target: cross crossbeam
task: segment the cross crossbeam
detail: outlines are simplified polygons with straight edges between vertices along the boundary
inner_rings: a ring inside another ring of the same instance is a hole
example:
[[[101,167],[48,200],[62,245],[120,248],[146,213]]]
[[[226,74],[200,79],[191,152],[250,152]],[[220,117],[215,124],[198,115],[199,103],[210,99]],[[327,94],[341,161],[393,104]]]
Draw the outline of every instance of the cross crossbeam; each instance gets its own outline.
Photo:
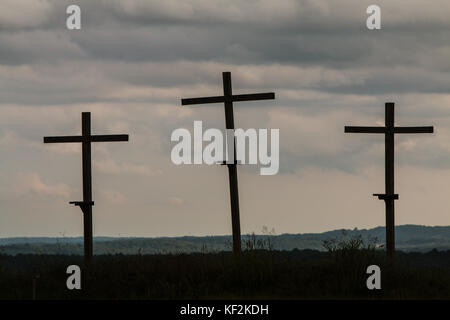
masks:
[[[385,104],[385,126],[383,127],[345,126],[345,133],[358,133],[381,134],[385,134],[385,194],[372,194],[385,202],[386,208],[386,244],[388,256],[392,258],[394,256],[395,248],[395,227],[394,216],[395,212],[394,204],[394,200],[398,200],[399,196],[394,191],[394,134],[408,134],[431,133],[434,131],[433,126],[411,127],[398,127],[394,125],[394,103],[390,102]]]
[[[80,207],[83,213],[84,235],[84,249],[85,261],[88,263],[92,261],[93,255],[93,243],[92,220],[92,206],[94,205],[94,201],[92,201],[92,183],[91,160],[91,142],[109,142],[128,141],[130,137],[126,134],[114,135],[91,135],[91,116],[90,112],[82,112],[82,136],[60,136],[44,137],[43,139],[44,143],[82,143],[82,160],[83,182],[83,201],[73,201],[69,203]]]
[[[392,130],[387,127],[369,127],[371,126],[366,127],[362,126],[345,126],[345,133],[370,133],[374,134],[383,133],[390,133]],[[433,133],[433,127],[429,127],[425,126],[426,127],[393,127],[393,133],[396,134],[408,134],[429,133]]]
[[[269,93],[245,94],[238,95],[224,96],[214,96],[210,97],[192,98],[182,99],[182,105],[208,104],[214,103],[237,102],[249,101],[264,100],[275,99],[275,94],[271,92]]]
[[[224,103],[225,113],[225,119],[226,129],[235,129],[234,123],[233,106],[233,102],[238,102],[275,99],[275,93],[271,92],[265,93],[246,94],[234,95],[232,93],[231,72],[222,72],[224,96],[217,96],[194,98],[181,99],[181,104],[184,105],[207,104],[214,103]],[[237,168],[238,161],[236,161],[236,156],[235,157],[233,162],[222,162],[219,164],[227,165],[228,169],[229,177],[230,197],[232,222],[233,244],[233,251],[235,255],[239,255],[241,252],[241,238],[240,223],[239,200],[238,191]]]
[[[121,135],[92,135],[87,137],[83,136],[68,136],[48,137],[44,137],[44,143],[71,143],[94,142],[109,142],[128,141],[128,135],[123,134]]]

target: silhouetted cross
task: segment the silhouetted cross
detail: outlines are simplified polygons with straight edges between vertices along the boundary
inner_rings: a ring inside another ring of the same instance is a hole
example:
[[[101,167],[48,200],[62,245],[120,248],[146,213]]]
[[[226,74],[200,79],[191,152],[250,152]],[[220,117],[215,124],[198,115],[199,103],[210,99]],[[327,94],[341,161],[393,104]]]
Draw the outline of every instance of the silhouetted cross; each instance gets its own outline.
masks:
[[[91,142],[106,142],[127,141],[129,140],[129,136],[125,134],[117,135],[91,135],[91,116],[90,112],[82,112],[82,136],[68,136],[44,137],[44,143],[82,143],[82,160],[83,182],[83,201],[74,201],[69,203],[80,207],[84,215],[84,252],[86,262],[91,262],[93,255],[93,243],[92,220],[92,207],[94,203],[92,200],[92,184],[91,161]]]
[[[385,127],[345,126],[345,133],[368,133],[385,134],[385,194],[373,194],[379,199],[385,201],[386,209],[386,239],[387,253],[389,257],[393,257],[395,250],[395,238],[394,205],[394,200],[399,199],[398,194],[395,194],[394,189],[394,134],[401,134],[433,133],[433,126],[413,127],[396,127],[394,124],[394,103],[390,102],[385,104]]]
[[[235,129],[234,123],[233,106],[233,102],[261,100],[275,99],[275,95],[273,92],[267,93],[246,94],[234,95],[232,93],[231,72],[223,72],[223,96],[217,96],[182,99],[181,102],[182,105],[207,104],[212,103],[224,103],[225,111],[226,129]],[[230,193],[232,223],[233,245],[233,252],[238,255],[241,251],[241,243],[240,220],[238,189],[236,158],[235,157],[233,162],[222,162],[228,166]],[[231,148],[227,148],[229,151]]]

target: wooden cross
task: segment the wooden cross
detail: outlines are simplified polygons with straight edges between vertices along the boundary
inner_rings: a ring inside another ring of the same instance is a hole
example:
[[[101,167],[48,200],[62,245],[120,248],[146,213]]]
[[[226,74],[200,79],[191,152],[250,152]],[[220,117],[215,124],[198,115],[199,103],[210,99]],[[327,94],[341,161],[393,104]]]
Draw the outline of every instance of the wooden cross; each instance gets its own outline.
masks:
[[[84,253],[86,262],[91,262],[93,255],[93,243],[92,220],[92,207],[95,203],[92,199],[92,184],[91,161],[91,142],[106,142],[127,141],[129,140],[129,136],[125,134],[117,135],[91,135],[91,116],[90,112],[82,112],[82,136],[68,136],[44,137],[44,143],[82,143],[82,160],[83,182],[83,201],[74,201],[69,203],[80,207],[84,215]]]
[[[428,133],[433,133],[433,126],[415,127],[396,127],[394,124],[394,103],[390,102],[385,104],[385,127],[379,127],[345,126],[345,133],[366,133],[385,134],[385,194],[372,194],[380,199],[385,201],[386,211],[386,237],[387,255],[392,258],[394,256],[395,248],[395,239],[394,206],[394,200],[396,200],[400,197],[394,191],[394,134],[405,134]]]
[[[275,99],[275,95],[273,92],[267,93],[246,94],[232,95],[231,72],[222,72],[224,96],[216,96],[196,98],[182,99],[180,104],[185,105],[203,104],[214,103],[224,103],[225,109],[225,115],[226,129],[235,129],[234,123],[233,106],[233,102]],[[228,166],[231,209],[232,223],[233,245],[233,253],[239,255],[241,251],[240,213],[239,210],[238,183],[237,176],[236,155],[233,162],[222,162]],[[227,148],[228,151],[231,148]]]

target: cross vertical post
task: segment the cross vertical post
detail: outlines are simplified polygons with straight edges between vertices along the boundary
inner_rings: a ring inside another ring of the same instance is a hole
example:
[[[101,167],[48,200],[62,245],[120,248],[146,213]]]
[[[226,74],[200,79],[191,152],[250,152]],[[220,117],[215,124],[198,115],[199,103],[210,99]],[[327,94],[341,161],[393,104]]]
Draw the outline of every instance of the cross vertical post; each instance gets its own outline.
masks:
[[[231,205],[232,224],[233,246],[233,252],[239,254],[241,251],[241,241],[240,218],[239,204],[238,185],[236,159],[232,163],[227,164],[229,176],[230,201]],[[227,72],[223,72],[223,88],[225,100],[224,106],[225,110],[226,129],[235,129],[234,120],[232,94],[231,73]],[[236,155],[236,151],[234,150],[233,154]],[[235,143],[233,143],[234,149],[235,147]]]
[[[394,189],[394,117],[394,103],[385,103],[385,124],[386,128],[385,139],[385,192],[387,196],[385,200],[386,212],[386,238],[387,254],[389,257],[393,257],[395,249],[395,225],[394,220],[395,208],[393,195],[395,194]]]
[[[232,95],[231,72],[222,72],[223,82],[223,88],[224,96],[219,96],[183,99],[181,101],[181,105],[188,105],[214,103],[224,103],[226,129],[235,130],[233,110],[233,102],[238,101],[247,101],[262,100],[275,99],[275,94],[272,92],[264,93],[248,94]],[[222,162],[228,166],[230,196],[232,223],[233,245],[233,253],[236,255],[240,255],[241,251],[241,240],[240,219],[237,172],[237,166],[235,144],[233,142],[234,150],[234,159]]]
[[[394,123],[394,108],[395,104],[392,102],[385,103],[385,127],[379,127],[345,126],[345,133],[366,133],[385,134],[385,194],[372,194],[378,197],[378,199],[385,201],[386,213],[386,250],[389,258],[393,258],[395,251],[395,208],[394,201],[399,199],[398,194],[395,194],[394,185],[394,149],[394,134],[401,134],[433,133],[435,129],[431,126],[417,127],[396,127]]]
[[[82,147],[82,160],[83,182],[83,204],[81,208],[84,215],[84,253],[88,261],[92,260],[93,254],[93,237],[92,214],[92,205],[88,205],[92,202],[92,181],[91,158],[91,143],[90,139],[91,133],[91,114],[83,111],[82,116],[82,134],[83,138]]]
[[[93,234],[92,211],[92,207],[95,203],[92,199],[92,178],[91,155],[91,142],[104,142],[127,141],[129,140],[129,136],[125,134],[117,135],[91,135],[91,116],[90,112],[82,112],[82,136],[70,136],[44,137],[44,143],[82,143],[82,166],[83,188],[83,201],[73,201],[69,203],[80,207],[83,213],[84,245],[84,255],[86,264],[91,264],[93,257]]]

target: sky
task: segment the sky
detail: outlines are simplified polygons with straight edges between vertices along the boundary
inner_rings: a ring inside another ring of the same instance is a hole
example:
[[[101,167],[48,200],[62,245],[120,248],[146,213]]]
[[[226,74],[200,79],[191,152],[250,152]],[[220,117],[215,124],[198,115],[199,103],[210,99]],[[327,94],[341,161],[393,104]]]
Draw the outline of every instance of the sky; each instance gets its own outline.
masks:
[[[67,202],[82,199],[81,170],[81,146],[77,144],[43,145],[42,136],[75,135],[81,134],[81,111],[92,112],[92,134],[130,134],[130,142],[96,143],[92,145],[94,216],[94,235],[155,237],[163,236],[231,234],[231,220],[226,167],[211,165],[174,165],[169,157],[175,143],[170,141],[172,131],[178,128],[193,130],[194,120],[202,120],[205,128],[225,128],[224,114],[222,105],[182,106],[179,99],[222,94],[222,72],[231,71],[234,94],[275,91],[276,100],[234,103],[236,128],[275,128],[280,130],[280,170],[277,175],[261,176],[258,166],[239,166],[238,171],[242,233],[261,233],[264,226],[278,234],[316,232],[345,228],[370,228],[385,225],[384,203],[371,195],[384,192],[384,140],[382,135],[344,134],[344,125],[384,125],[384,102],[396,102],[396,124],[407,126],[433,125],[436,133],[396,137],[396,191],[401,197],[396,203],[396,224],[450,225],[450,2],[446,0],[421,1],[415,0],[279,0],[107,0],[72,1],[58,0],[1,0],[0,5],[0,237],[27,236],[80,236],[83,230],[81,210]],[[67,30],[66,25],[66,7],[75,3],[81,7],[81,30]],[[381,30],[368,30],[366,9],[371,3],[381,7]]]

